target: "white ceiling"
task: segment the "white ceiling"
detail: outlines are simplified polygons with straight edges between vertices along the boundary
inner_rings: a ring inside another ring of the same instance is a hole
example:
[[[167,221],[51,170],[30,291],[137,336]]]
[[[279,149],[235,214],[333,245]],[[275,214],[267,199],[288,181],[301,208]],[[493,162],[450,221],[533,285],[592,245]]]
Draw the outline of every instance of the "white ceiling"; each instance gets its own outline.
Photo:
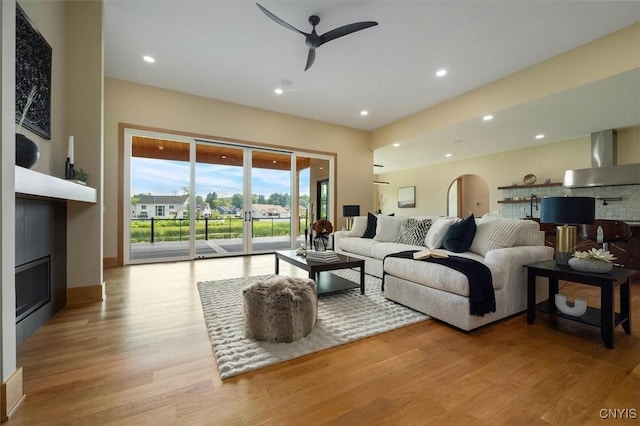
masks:
[[[254,1],[236,0],[105,0],[105,72],[106,76],[370,131],[640,21],[640,1],[463,0],[459,1],[357,0],[261,0],[261,5],[296,28],[309,33],[308,15],[317,14],[322,19],[317,28],[319,34],[352,22],[375,20],[380,24],[332,41],[318,48],[314,66],[304,72],[307,50],[303,36],[276,24],[259,10]],[[631,107],[617,108],[618,102],[598,102],[599,106],[586,107],[595,98],[589,86],[569,92],[502,112],[500,125],[478,127],[478,123],[465,123],[402,143],[402,151],[383,146],[374,153],[374,161],[385,165],[384,172],[444,161],[444,152],[454,152],[450,142],[458,140],[453,158],[459,159],[540,143],[532,140],[531,133],[544,132],[556,140],[585,135],[595,130],[640,124],[638,93],[619,88],[625,84],[639,85],[640,77],[636,74],[592,90],[623,96]],[[439,140],[443,152],[425,155],[424,144]],[[578,106],[583,115],[573,114],[570,120],[557,120],[567,112],[565,108]],[[449,71],[445,78],[436,78],[435,72],[442,67]],[[157,62],[148,65],[141,56],[152,55]],[[273,94],[276,87],[285,89],[281,96]],[[363,108],[370,112],[365,118],[359,114]],[[602,110],[612,119],[604,119]],[[559,109],[551,112],[549,104]]]

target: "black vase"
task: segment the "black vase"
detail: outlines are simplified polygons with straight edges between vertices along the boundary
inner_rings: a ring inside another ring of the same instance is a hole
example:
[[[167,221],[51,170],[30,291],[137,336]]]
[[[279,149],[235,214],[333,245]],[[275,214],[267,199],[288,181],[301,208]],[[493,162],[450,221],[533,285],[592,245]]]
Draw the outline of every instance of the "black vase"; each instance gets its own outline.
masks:
[[[39,152],[37,144],[22,134],[16,133],[16,165],[30,169],[36,162],[39,157]]]

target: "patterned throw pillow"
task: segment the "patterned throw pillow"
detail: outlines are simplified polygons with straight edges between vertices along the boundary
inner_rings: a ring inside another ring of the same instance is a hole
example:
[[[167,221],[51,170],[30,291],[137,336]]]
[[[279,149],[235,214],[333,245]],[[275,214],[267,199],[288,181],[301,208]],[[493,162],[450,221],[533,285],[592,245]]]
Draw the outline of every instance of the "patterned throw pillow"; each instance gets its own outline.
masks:
[[[418,246],[424,245],[425,237],[432,224],[432,219],[426,219],[420,220],[413,218],[404,218],[401,223],[399,236],[396,242]]]

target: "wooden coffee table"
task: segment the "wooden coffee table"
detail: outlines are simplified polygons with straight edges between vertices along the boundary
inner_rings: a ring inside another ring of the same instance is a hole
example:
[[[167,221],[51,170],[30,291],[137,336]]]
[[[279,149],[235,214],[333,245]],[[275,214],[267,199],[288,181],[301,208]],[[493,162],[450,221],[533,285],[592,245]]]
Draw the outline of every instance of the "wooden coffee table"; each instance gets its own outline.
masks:
[[[365,275],[364,260],[339,254],[337,254],[339,261],[335,262],[318,262],[309,260],[303,256],[297,255],[296,250],[275,251],[275,273],[279,275],[279,261],[282,260],[308,272],[308,276],[316,282],[318,294],[325,294],[360,287],[361,294],[365,294]],[[360,284],[328,272],[330,271],[351,268],[359,268],[360,272]]]

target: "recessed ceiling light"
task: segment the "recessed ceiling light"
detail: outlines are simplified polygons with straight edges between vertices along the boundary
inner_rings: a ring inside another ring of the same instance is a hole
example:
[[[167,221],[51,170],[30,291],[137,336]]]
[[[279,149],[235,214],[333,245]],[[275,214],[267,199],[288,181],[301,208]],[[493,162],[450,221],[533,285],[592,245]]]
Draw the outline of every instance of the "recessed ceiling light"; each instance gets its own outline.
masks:
[[[399,143],[395,143],[394,142],[393,147],[398,147],[401,145]]]
[[[452,154],[451,153],[447,153],[446,155],[445,153],[445,157],[450,158],[448,157],[452,157]]]
[[[222,159],[226,159],[228,157],[226,155],[222,155],[221,157]]]
[[[483,118],[484,121],[489,121],[493,119],[494,118],[493,115],[485,115]]]
[[[275,94],[279,95],[283,94],[283,89],[279,88],[276,88],[274,91]]]
[[[277,163],[277,160],[273,160],[272,163],[275,164]]]
[[[368,115],[368,111],[366,110],[362,110],[360,113],[361,116],[366,116]]]
[[[542,139],[546,136],[543,134],[539,134],[534,137],[537,139]]]
[[[437,77],[442,77],[448,74],[446,69],[441,69],[437,71],[436,74]]]
[[[149,63],[154,63],[155,61],[156,60],[152,57],[147,55],[145,56],[143,56],[143,60]]]
[[[159,148],[158,149],[162,151],[163,149],[164,151],[164,147],[161,145],[157,147]]]

